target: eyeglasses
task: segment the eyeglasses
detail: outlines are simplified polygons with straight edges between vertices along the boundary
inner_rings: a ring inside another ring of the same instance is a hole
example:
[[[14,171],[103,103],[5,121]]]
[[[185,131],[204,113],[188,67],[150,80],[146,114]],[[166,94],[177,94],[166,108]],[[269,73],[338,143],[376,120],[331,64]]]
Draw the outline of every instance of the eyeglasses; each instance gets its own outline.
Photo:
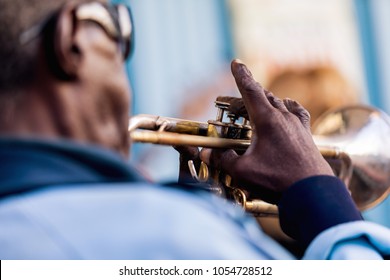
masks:
[[[130,8],[124,5],[107,5],[97,2],[93,2],[82,4],[77,6],[74,12],[74,19],[80,21],[89,21],[94,22],[101,26],[102,28],[110,38],[118,42],[122,55],[124,60],[128,58],[132,52],[134,43],[134,38],[133,23]],[[24,45],[37,38],[44,31],[46,27],[52,20],[51,18],[43,22],[32,27],[20,34],[19,39],[20,44]]]

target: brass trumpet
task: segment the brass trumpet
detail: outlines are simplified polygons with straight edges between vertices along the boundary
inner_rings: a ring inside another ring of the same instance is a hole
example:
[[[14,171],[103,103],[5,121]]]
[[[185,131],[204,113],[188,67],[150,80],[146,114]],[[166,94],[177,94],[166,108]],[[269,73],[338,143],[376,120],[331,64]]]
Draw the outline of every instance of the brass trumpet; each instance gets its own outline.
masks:
[[[389,194],[390,176],[390,153],[385,149],[380,150],[386,143],[390,143],[390,122],[388,116],[374,108],[363,106],[341,108],[325,114],[315,125],[313,131],[315,142],[322,155],[330,162],[336,163],[332,167],[337,174],[346,184],[349,188],[356,204],[361,211],[381,202]],[[133,142],[149,143],[163,145],[178,146],[183,145],[207,148],[216,148],[233,149],[239,152],[243,152],[250,146],[252,131],[249,121],[228,111],[229,103],[216,101],[217,114],[216,119],[205,122],[201,122],[150,115],[136,115],[130,119],[129,132]],[[230,176],[217,170],[211,172],[203,162],[199,171],[196,170],[194,164],[190,161],[189,168],[193,177],[200,182],[209,182],[211,190],[224,197],[232,200],[243,207],[247,211],[257,216],[263,216],[278,215],[277,207],[258,199],[248,199],[247,193],[237,186],[232,185]],[[360,143],[361,140],[369,140],[375,139],[383,145],[379,148],[369,149],[371,143]]]
[[[352,165],[352,173],[348,185],[347,185],[356,204],[361,211],[374,207],[384,200],[390,194],[390,149],[386,147],[390,146],[390,117],[383,112],[373,107],[360,105],[354,105],[333,109],[322,115],[313,125],[312,131],[316,143],[320,145],[325,145],[335,147],[344,152],[350,157]]]

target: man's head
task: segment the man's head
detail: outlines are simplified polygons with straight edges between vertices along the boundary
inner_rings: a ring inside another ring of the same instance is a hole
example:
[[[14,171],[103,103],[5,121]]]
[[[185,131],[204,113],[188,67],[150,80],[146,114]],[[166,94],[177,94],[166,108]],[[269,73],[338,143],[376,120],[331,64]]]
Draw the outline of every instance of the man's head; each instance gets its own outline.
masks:
[[[63,0],[0,0],[0,86],[0,134],[27,137],[39,137],[66,138],[82,142],[97,144],[127,154],[129,143],[127,129],[130,93],[123,62],[130,38],[131,24],[124,11],[108,8],[98,3],[103,1],[96,1],[92,4],[85,4],[86,0],[71,1]]]

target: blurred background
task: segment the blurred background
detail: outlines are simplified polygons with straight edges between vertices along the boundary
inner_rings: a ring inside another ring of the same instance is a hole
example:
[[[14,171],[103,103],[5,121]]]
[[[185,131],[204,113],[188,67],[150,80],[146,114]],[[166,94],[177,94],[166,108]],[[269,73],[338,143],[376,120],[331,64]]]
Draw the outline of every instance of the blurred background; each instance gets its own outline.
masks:
[[[390,1],[386,0],[141,0],[114,0],[131,5],[135,23],[135,51],[128,65],[129,77],[133,91],[133,103],[132,114],[142,113],[204,121],[215,118],[214,99],[220,95],[239,96],[230,73],[230,61],[234,58],[239,58],[249,66],[257,80],[280,97],[289,97],[297,100],[309,110],[314,120],[328,109],[348,104],[362,104],[371,105],[390,113],[390,80],[387,76],[390,71]],[[176,181],[178,172],[178,154],[170,147],[135,144],[132,150],[132,159],[152,179],[161,182]],[[383,203],[364,213],[366,219],[374,219],[390,227],[390,202],[387,198]]]

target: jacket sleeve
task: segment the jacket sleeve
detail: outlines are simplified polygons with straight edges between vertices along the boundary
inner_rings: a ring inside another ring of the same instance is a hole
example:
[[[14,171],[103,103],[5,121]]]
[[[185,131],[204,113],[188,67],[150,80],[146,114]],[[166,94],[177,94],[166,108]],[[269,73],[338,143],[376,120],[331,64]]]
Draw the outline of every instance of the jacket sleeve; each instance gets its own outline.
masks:
[[[390,230],[383,226],[366,221],[356,221],[335,226],[326,230],[318,235],[312,242],[307,249],[305,253],[304,259],[386,259],[390,259]]]
[[[301,243],[303,247],[308,247],[305,254],[305,258],[311,259],[344,258],[349,258],[353,251],[353,255],[358,258],[376,258],[380,255],[385,256],[390,253],[390,232],[387,228],[364,221],[359,211],[355,205],[346,186],[338,178],[331,176],[314,176],[300,181],[291,186],[283,196],[278,206],[279,210],[280,223],[284,232]]]

